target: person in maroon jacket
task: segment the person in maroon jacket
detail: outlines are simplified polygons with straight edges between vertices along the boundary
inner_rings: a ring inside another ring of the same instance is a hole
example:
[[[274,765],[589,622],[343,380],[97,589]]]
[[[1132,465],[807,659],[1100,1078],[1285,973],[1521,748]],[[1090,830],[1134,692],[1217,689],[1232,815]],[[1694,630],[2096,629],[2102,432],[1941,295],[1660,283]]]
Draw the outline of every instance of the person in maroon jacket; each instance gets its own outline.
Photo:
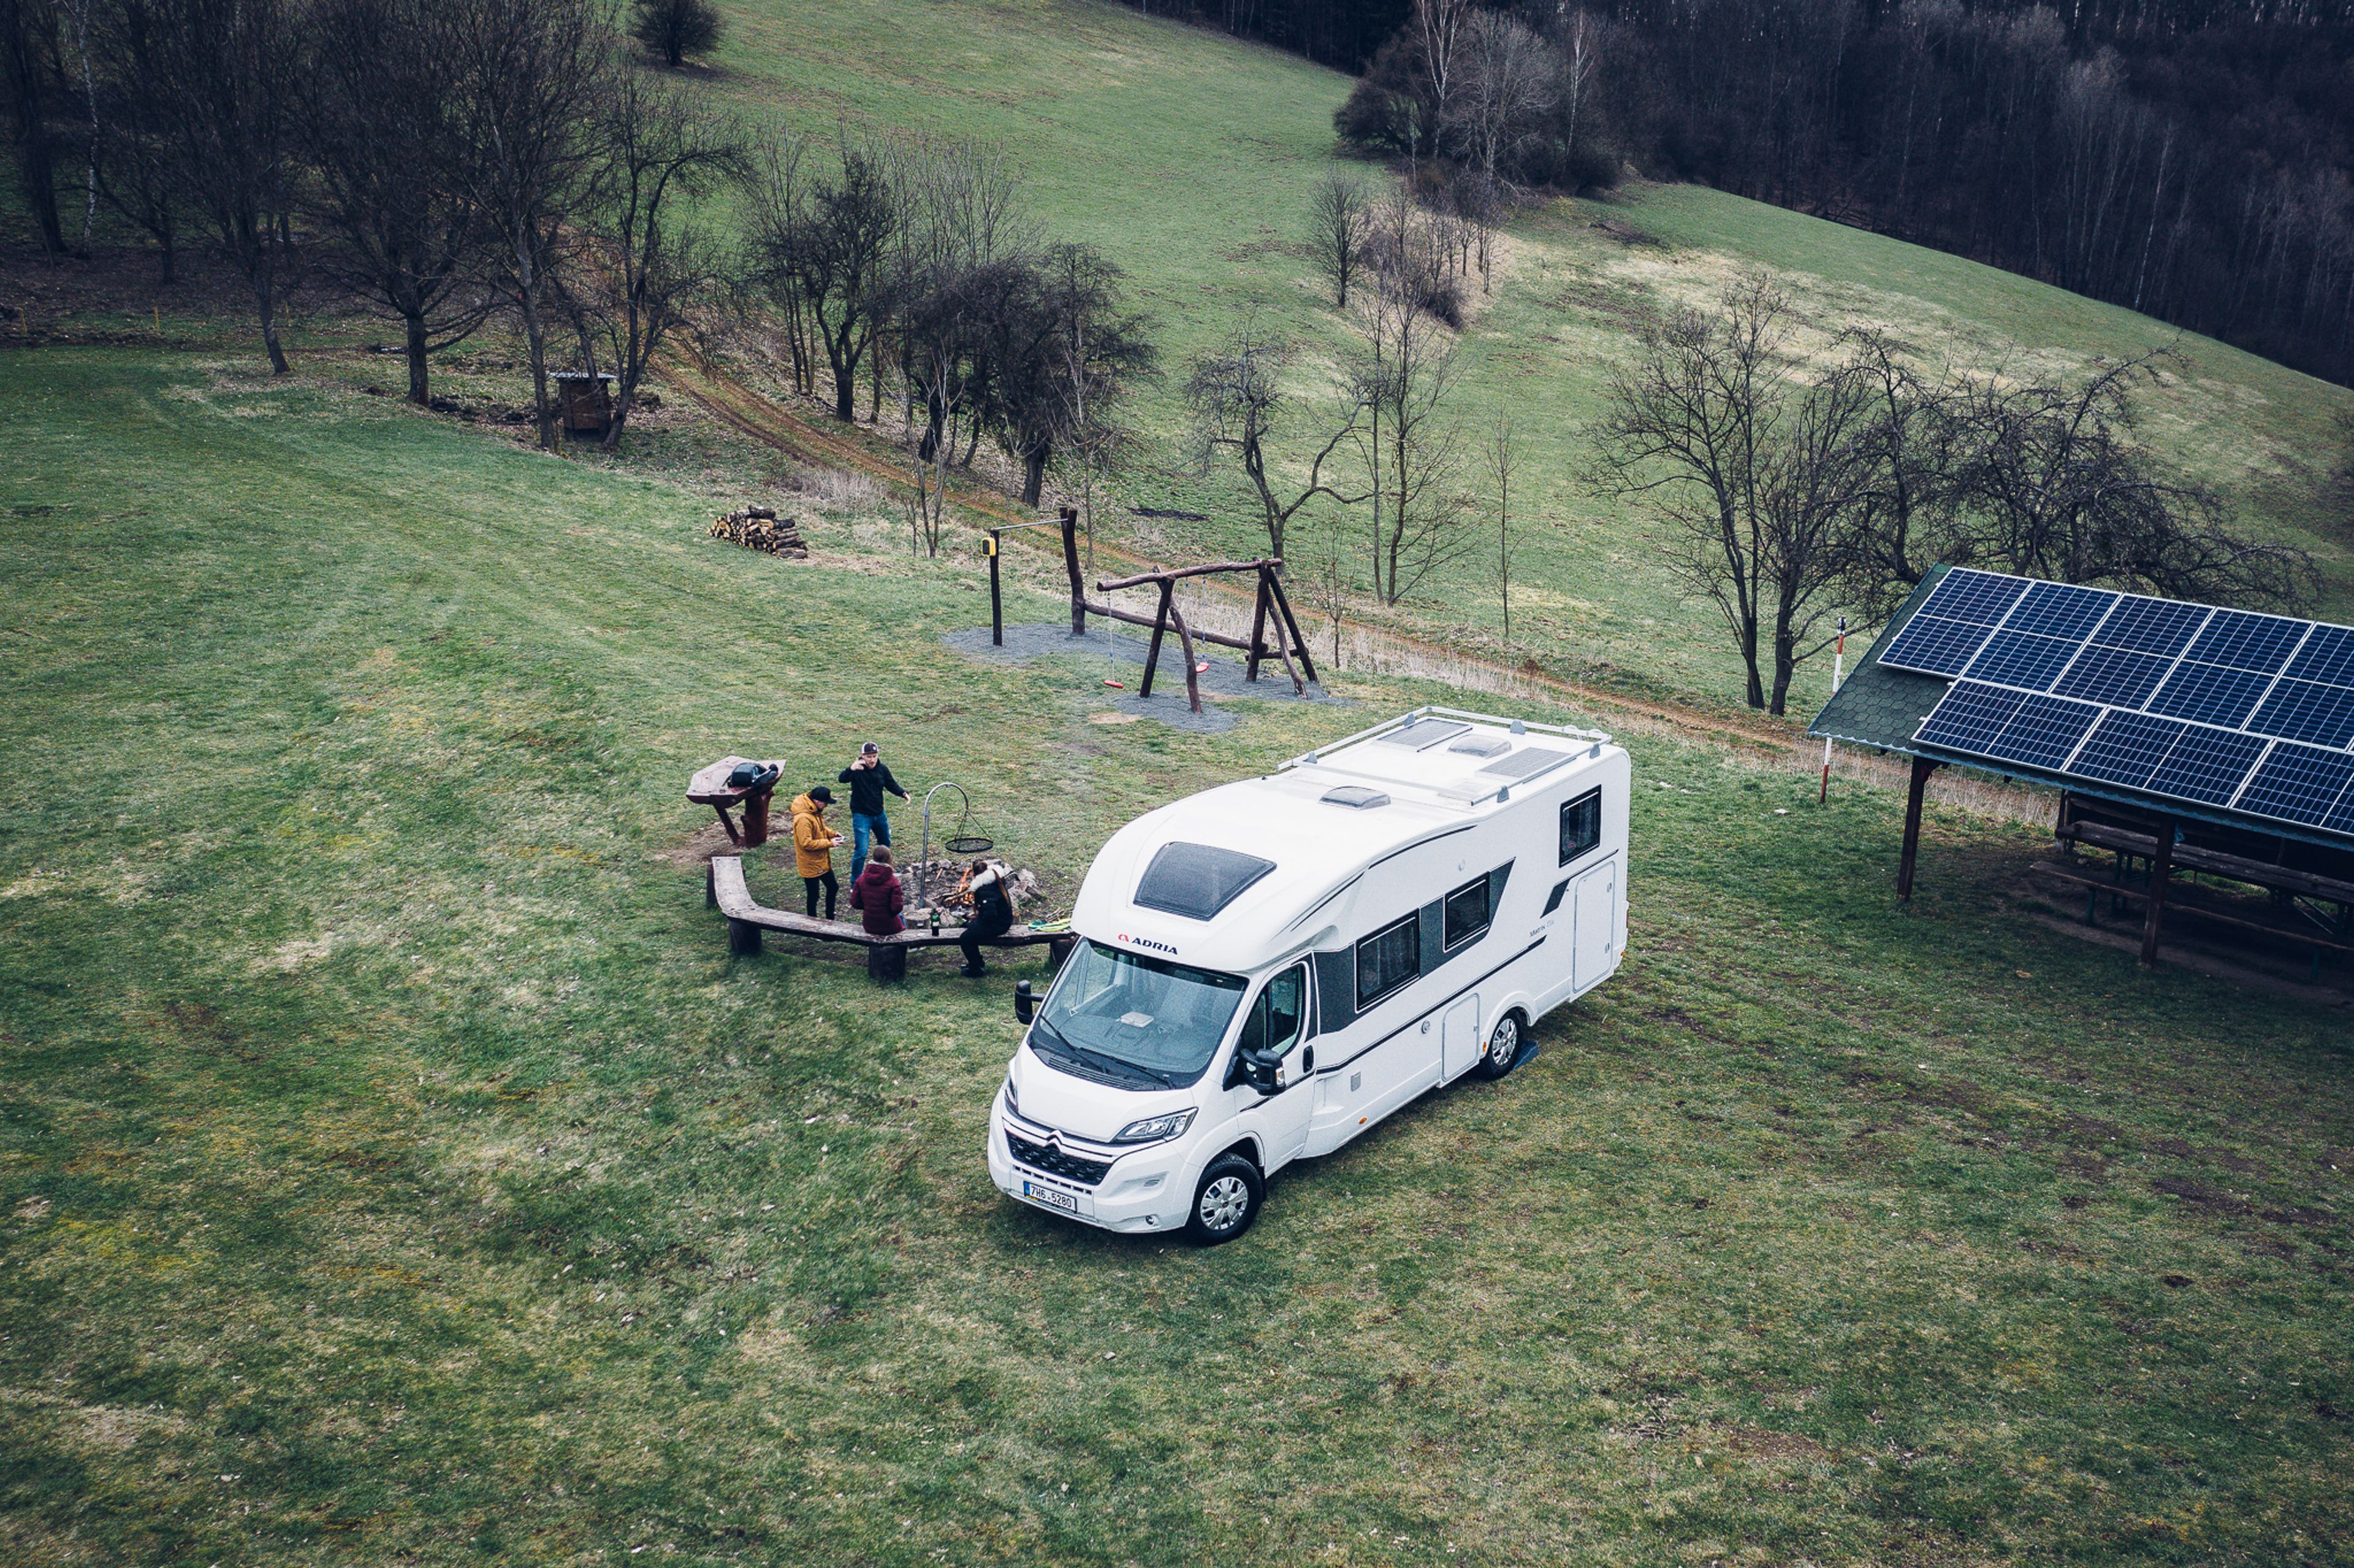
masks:
[[[851,885],[851,905],[860,911],[864,930],[874,936],[891,936],[907,929],[900,913],[904,906],[904,890],[894,870],[892,852],[886,844],[873,845],[866,864]]]

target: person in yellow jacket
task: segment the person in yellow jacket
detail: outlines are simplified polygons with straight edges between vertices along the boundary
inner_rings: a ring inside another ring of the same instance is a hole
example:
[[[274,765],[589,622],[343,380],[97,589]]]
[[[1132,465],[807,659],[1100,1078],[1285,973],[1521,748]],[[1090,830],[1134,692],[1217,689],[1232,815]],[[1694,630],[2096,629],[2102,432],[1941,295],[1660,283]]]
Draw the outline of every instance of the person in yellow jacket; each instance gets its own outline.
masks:
[[[793,800],[791,810],[797,868],[804,882],[806,914],[812,918],[818,917],[820,892],[822,888],[825,920],[834,920],[839,885],[832,865],[832,851],[843,841],[825,821],[824,810],[834,802],[830,788],[820,784]]]

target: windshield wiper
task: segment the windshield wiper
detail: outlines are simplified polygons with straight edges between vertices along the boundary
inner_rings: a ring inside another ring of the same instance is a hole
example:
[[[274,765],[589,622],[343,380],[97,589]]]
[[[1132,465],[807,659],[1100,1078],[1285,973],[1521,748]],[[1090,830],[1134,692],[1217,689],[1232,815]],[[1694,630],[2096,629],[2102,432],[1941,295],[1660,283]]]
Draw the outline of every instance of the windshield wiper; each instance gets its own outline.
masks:
[[[1052,1048],[1100,1070],[1117,1073],[1123,1072],[1144,1075],[1166,1086],[1178,1087],[1176,1080],[1160,1070],[1077,1044],[1041,1017],[1031,1025],[1034,1049],[1035,1036],[1043,1030]]]

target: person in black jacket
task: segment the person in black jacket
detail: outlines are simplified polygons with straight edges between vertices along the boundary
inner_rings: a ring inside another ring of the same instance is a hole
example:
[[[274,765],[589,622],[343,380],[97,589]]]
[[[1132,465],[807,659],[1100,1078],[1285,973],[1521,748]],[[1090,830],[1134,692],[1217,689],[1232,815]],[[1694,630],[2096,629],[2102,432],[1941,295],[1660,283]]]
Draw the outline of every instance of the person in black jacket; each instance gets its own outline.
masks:
[[[987,973],[980,943],[1004,935],[1013,926],[1015,912],[1010,894],[1010,874],[1004,865],[977,859],[970,867],[968,886],[972,903],[972,916],[958,938],[966,960],[960,973],[976,979]]]
[[[859,758],[838,774],[837,781],[851,785],[851,811],[854,834],[853,881],[861,874],[868,858],[870,843],[892,844],[892,839],[884,800],[885,790],[904,800],[909,798],[880,758],[878,746],[870,740],[863,745]]]

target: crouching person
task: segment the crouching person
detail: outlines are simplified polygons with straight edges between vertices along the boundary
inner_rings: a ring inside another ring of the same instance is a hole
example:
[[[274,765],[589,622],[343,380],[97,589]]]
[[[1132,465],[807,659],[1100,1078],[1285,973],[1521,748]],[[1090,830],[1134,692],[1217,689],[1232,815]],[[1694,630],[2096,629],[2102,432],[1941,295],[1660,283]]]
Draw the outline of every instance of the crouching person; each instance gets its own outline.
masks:
[[[979,977],[987,973],[980,944],[1002,936],[1011,928],[1015,914],[1010,885],[1010,874],[1002,864],[977,859],[970,867],[967,889],[972,900],[972,916],[958,938],[966,960],[960,972],[967,977]]]

